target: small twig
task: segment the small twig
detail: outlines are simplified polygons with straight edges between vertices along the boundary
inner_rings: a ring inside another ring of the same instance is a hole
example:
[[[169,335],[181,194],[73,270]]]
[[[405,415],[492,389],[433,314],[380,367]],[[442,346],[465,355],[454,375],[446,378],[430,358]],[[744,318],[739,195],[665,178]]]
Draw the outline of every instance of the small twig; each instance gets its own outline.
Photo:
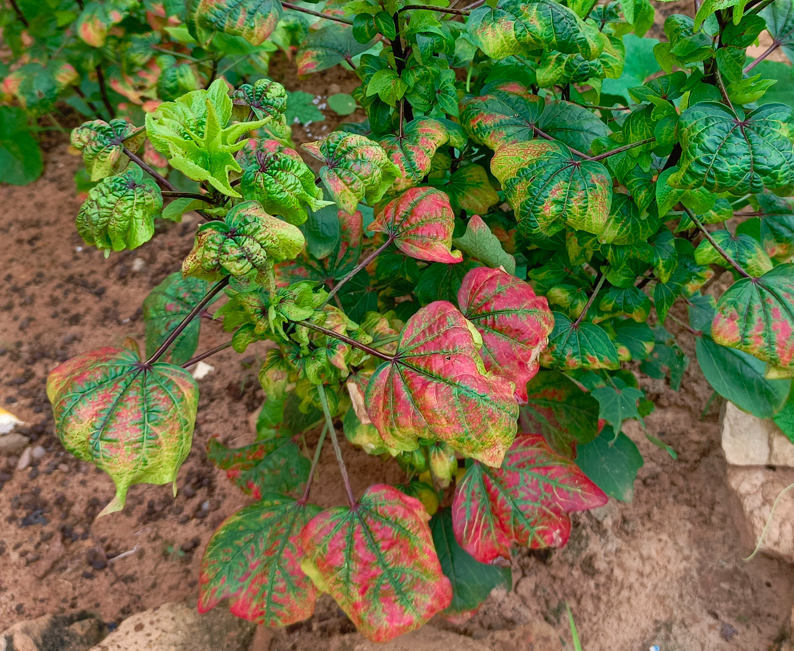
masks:
[[[577,319],[572,326],[574,328],[578,326],[582,321],[585,317],[589,309],[594,301],[606,279],[606,274],[602,274],[595,287],[593,292],[589,298],[584,308]]]
[[[401,141],[404,137],[404,116],[405,102],[405,98],[401,98],[399,106],[399,138]]]
[[[128,158],[140,166],[145,171],[151,175],[159,185],[169,191],[174,192],[179,192],[178,188],[171,183],[150,166],[138,156],[122,144],[123,152]]]
[[[75,92],[84,102],[88,107],[94,114],[97,119],[102,119],[102,115],[94,104],[89,100],[85,94],[80,88],[79,86],[72,86]]]
[[[346,336],[307,321],[297,321],[296,324],[303,326],[321,333],[329,337],[335,338],[361,350],[373,356],[386,361],[392,361],[394,357]]]
[[[156,362],[168,349],[187,326],[216,295],[226,287],[230,280],[228,276],[217,282],[207,293],[194,307],[190,312],[170,334],[150,358],[146,361],[146,365],[150,365]]]
[[[115,118],[116,116],[115,110],[110,101],[108,96],[105,79],[101,64],[98,64],[95,69],[97,76],[101,95],[106,109],[111,119]]]
[[[281,2],[282,6],[285,8],[322,18],[348,25],[352,25],[354,23],[347,19],[325,14],[298,6],[288,2]]]
[[[9,0],[10,3],[18,18],[25,28],[29,28],[29,23],[22,12],[16,1],[17,0]]]
[[[319,439],[317,445],[304,492],[298,503],[304,505],[308,502],[309,495],[313,480],[319,461],[322,449],[328,430],[327,423],[323,428]]]
[[[186,369],[211,356],[232,346],[232,340],[228,341],[200,354],[181,365],[181,367]]]
[[[213,57],[210,75],[208,80],[205,86],[205,89],[209,88],[209,87],[215,80],[217,75],[218,69],[219,59]]]
[[[410,10],[425,10],[444,13],[452,14],[460,16],[465,16],[469,15],[470,11],[469,9],[456,9],[449,7],[445,7],[426,5],[408,4],[397,10],[400,12]]]
[[[652,137],[639,141],[602,153],[591,158],[592,161],[599,161],[630,149],[647,144],[656,140],[656,137]]]
[[[179,198],[190,198],[202,201],[209,204],[215,203],[210,199],[208,195],[204,195],[199,193],[186,192],[166,190],[161,193],[166,198],[176,199]]]
[[[317,386],[328,431],[330,432],[335,453],[351,507],[356,507],[356,501],[352,489],[335,430],[326,395],[324,386],[321,384]]]
[[[677,318],[673,313],[668,312],[667,317],[671,319],[686,330],[691,334],[697,337],[701,337],[703,333],[700,331],[696,330],[681,320]]]
[[[745,74],[750,72],[753,68],[767,58],[771,54],[781,45],[782,41],[776,38],[773,41],[772,45],[747,66],[743,71]],[[786,38],[790,32],[782,36],[781,38]]]
[[[189,55],[178,52],[161,47],[153,45],[152,44],[151,49],[168,54],[175,57],[182,58],[198,63],[205,61],[202,59],[198,59]]]
[[[591,105],[573,101],[574,100],[568,100],[569,103],[591,109],[606,111],[629,111],[633,108],[626,106],[616,106],[608,107],[610,106]]]
[[[486,0],[476,0],[475,2],[469,5],[464,8],[466,11],[471,11],[476,8],[484,4],[485,4]]]
[[[544,132],[537,127],[533,126],[534,133],[542,138],[550,141],[557,142],[555,138]],[[576,155],[587,160],[592,160],[591,156],[582,152],[571,147],[568,147],[569,150]]]
[[[111,563],[116,561],[130,556],[135,554],[139,550],[139,545],[135,545],[133,548],[125,552],[119,554],[115,556],[108,558],[107,563]]]
[[[752,276],[730,257],[728,253],[722,248],[705,228],[694,213],[684,205],[683,209],[714,248],[740,275],[746,278],[752,278]]]
[[[393,237],[390,235],[388,239],[379,247],[363,260],[359,262],[359,264],[347,274],[335,285],[324,302],[320,307],[322,307],[328,303],[348,281],[352,279],[356,274],[367,266],[391,244]]]
[[[714,77],[723,99],[725,103],[736,116],[736,111],[732,104],[728,95],[727,90],[725,86],[718,68],[715,66],[714,73]]]

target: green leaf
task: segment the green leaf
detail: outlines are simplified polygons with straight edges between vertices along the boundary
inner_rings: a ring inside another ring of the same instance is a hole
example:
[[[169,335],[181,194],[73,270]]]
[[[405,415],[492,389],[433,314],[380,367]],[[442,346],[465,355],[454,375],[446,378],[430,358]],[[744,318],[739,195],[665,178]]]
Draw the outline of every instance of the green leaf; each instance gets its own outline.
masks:
[[[152,179],[144,179],[141,168],[136,164],[131,164],[124,172],[105,178],[90,191],[77,216],[76,223],[77,230],[86,243],[106,252],[137,248],[151,239],[154,233],[154,220],[162,211],[163,201],[160,189]]]
[[[744,278],[731,286],[720,298],[717,304],[717,313],[712,324],[712,335],[716,343],[743,351],[769,363],[773,366],[785,369],[794,367],[794,264],[789,263],[779,265],[759,278]]]
[[[654,327],[655,345],[649,359],[642,362],[640,370],[655,379],[663,380],[669,375],[670,386],[675,391],[679,390],[684,373],[689,363],[689,359],[677,344],[674,337],[661,326]]]
[[[450,303],[439,301],[419,310],[408,322],[400,335],[397,352],[394,358],[378,367],[367,388],[366,410],[385,443],[391,448],[408,451],[416,449],[420,438],[443,441],[462,454],[498,467],[515,434],[518,406],[513,396],[514,384],[499,376],[487,374],[479,353],[482,338],[476,329]]]
[[[117,172],[123,171],[127,166],[130,160],[123,153],[123,146],[134,152],[138,150],[145,139],[146,135],[143,128],[136,128],[124,119],[115,119],[109,123],[102,120],[95,120],[87,122],[73,130],[71,136],[71,146],[82,152],[84,163],[92,181],[98,181]]]
[[[256,499],[262,499],[263,495],[273,492],[286,493],[302,489],[308,478],[311,463],[302,453],[298,445],[290,435],[268,439],[237,449],[227,448],[214,437],[209,440],[206,457],[219,469],[226,471],[227,477],[246,494]]]
[[[187,24],[192,34],[203,47],[207,46],[219,32],[232,36],[241,37],[254,46],[258,46],[265,42],[275,29],[283,13],[281,3],[275,0],[187,0]]]
[[[259,79],[252,84],[243,84],[232,93],[233,107],[233,112],[236,118],[241,121],[247,120],[250,116],[258,121],[268,117],[278,121],[287,109],[290,94],[284,88],[281,84],[267,79]]]
[[[634,493],[634,484],[638,470],[644,465],[643,458],[633,441],[622,432],[615,436],[611,427],[607,426],[593,442],[578,447],[576,463],[583,472],[602,490],[611,497],[624,502],[632,502]]]
[[[325,120],[325,116],[314,102],[315,96],[309,93],[302,91],[295,91],[293,92],[287,92],[288,97],[287,106],[285,113],[285,120],[288,126],[297,123],[306,126],[314,122],[321,122]]]
[[[373,642],[385,642],[419,627],[437,613],[449,607],[453,594],[451,582],[443,575],[427,522],[429,517],[421,502],[390,486],[377,484],[368,488],[354,508],[338,507],[327,509],[313,518],[303,530],[302,540],[306,555],[301,567],[321,590],[330,594],[351,619],[361,633]]]
[[[354,57],[370,49],[374,42],[360,44],[353,35],[352,27],[340,24],[333,23],[311,33],[302,43],[297,53],[296,60],[299,75],[302,76],[328,69],[344,62],[352,65]]]
[[[16,107],[0,106],[0,177],[3,183],[14,185],[26,185],[36,180],[41,174],[43,170],[42,154],[37,142],[28,129],[28,122],[24,110]]]
[[[782,192],[790,190],[794,184],[794,152],[790,138],[794,116],[793,109],[782,104],[766,104],[749,113],[740,123],[727,107],[717,102],[708,101],[695,104],[681,114],[678,127],[679,140],[683,151],[679,171],[669,178],[671,187],[686,189],[703,187],[713,192],[730,192],[737,195],[762,193],[765,188]]]
[[[494,205],[499,202],[499,195],[491,184],[487,171],[482,166],[475,164],[469,164],[459,168],[453,173],[444,189],[449,196],[452,207],[457,212],[462,209],[471,215],[485,214]]]
[[[546,141],[532,141],[508,145],[498,150],[491,162],[491,170],[501,183],[507,200],[514,209],[520,232],[525,236],[549,237],[564,229],[565,225],[601,236],[607,223],[612,196],[611,175],[600,162],[577,159],[565,145]]]
[[[474,215],[467,223],[466,231],[463,236],[452,241],[454,245],[469,256],[487,266],[495,269],[501,267],[510,274],[514,274],[516,265],[514,257],[504,251],[500,241],[478,215]]]
[[[632,361],[642,361],[648,358],[655,346],[655,339],[653,331],[647,323],[637,323],[629,319],[625,320],[617,320],[611,323],[612,328],[614,329],[616,338],[615,341],[617,345],[625,347],[629,354]]]
[[[204,297],[209,289],[208,282],[193,278],[184,278],[179,271],[168,276],[156,287],[152,290],[143,303],[143,316],[146,334],[146,355],[151,356],[190,312]],[[191,359],[198,346],[201,318],[197,317],[191,321],[165,353],[165,358],[174,364],[180,365]]]
[[[619,360],[617,350],[604,329],[595,324],[583,321],[577,324],[561,312],[554,312],[555,326],[550,336],[547,349],[541,353],[541,364],[549,368],[571,370],[580,368],[595,369],[619,369]]]
[[[772,263],[758,240],[744,234],[732,235],[728,230],[719,230],[711,233],[712,237],[717,243],[731,258],[748,271],[752,276],[759,277],[772,269]],[[712,245],[708,240],[703,240],[695,251],[695,261],[701,265],[717,264],[726,268],[731,268],[730,264]]]
[[[790,393],[788,400],[782,409],[773,417],[776,424],[792,443],[794,443],[794,399]]]
[[[598,420],[599,404],[594,398],[561,372],[541,370],[527,385],[527,404],[521,407],[519,421],[522,431],[542,434],[551,447],[558,453],[568,457],[574,457],[579,446],[589,443],[598,435]]]
[[[640,38],[632,34],[628,34],[622,38],[625,46],[625,62],[621,76],[617,79],[605,79],[601,87],[601,93],[622,97],[628,102],[631,98],[628,90],[642,85],[647,78],[661,70],[654,55],[654,46],[660,43],[657,39],[649,38]]]
[[[336,131],[323,140],[302,145],[303,149],[326,164],[320,170],[320,177],[340,208],[349,214],[355,212],[359,201],[365,200],[370,204],[377,203],[400,176],[400,171],[389,159],[387,154],[379,144],[363,136]]]
[[[319,591],[309,577],[299,567],[304,554],[301,533],[307,523],[320,512],[320,508],[314,505],[301,503],[283,495],[267,494],[261,501],[243,508],[228,517],[213,534],[205,550],[200,571],[199,613],[206,613],[225,599],[229,599],[231,614],[267,627],[282,627],[311,617]]]
[[[116,485],[116,496],[99,515],[105,515],[123,509],[129,486],[140,483],[159,484],[174,483],[180,466],[190,451],[198,403],[198,386],[188,371],[180,367],[162,363],[142,364],[136,349],[104,347],[81,354],[61,364],[50,373],[47,380],[47,395],[53,407],[56,433],[66,450],[82,461],[90,462],[110,475]]]
[[[610,423],[615,431],[620,431],[624,420],[633,418],[642,421],[642,417],[638,410],[638,401],[644,399],[645,395],[641,390],[628,386],[619,376],[611,379],[611,384],[593,390],[592,395],[598,401],[600,406],[599,417]]]
[[[512,589],[512,573],[510,567],[502,567],[479,562],[460,546],[455,538],[453,530],[452,511],[446,507],[437,512],[430,521],[430,526],[433,537],[433,541],[443,573],[451,582],[453,594],[449,607],[442,611],[442,616],[467,615],[477,610],[485,601],[493,589],[500,588],[508,591]]]
[[[336,113],[341,116],[346,116],[351,115],[355,112],[357,105],[354,99],[351,95],[342,93],[335,93],[337,94],[330,95],[327,100],[329,107]]]
[[[609,318],[615,316],[626,316],[638,323],[644,323],[650,315],[651,303],[647,295],[636,287],[632,286],[627,288],[615,287],[608,287],[600,296],[598,309],[606,313],[604,317]]]
[[[457,296],[463,280],[468,272],[479,265],[472,261],[464,261],[456,264],[434,263],[429,266],[423,271],[414,291],[415,296],[424,306],[436,301],[447,301],[457,303]]]

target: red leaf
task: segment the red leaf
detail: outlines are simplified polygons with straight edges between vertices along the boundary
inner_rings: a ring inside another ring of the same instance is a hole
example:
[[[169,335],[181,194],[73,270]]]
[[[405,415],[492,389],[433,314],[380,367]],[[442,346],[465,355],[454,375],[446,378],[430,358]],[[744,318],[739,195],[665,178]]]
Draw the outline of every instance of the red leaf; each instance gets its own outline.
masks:
[[[483,346],[480,352],[488,371],[499,374],[516,383],[515,398],[523,403],[527,402],[527,382],[533,378],[539,369],[538,355],[545,347],[554,324],[554,320],[545,297],[537,296],[529,284],[501,270],[479,267],[472,270],[465,276],[458,294],[458,302],[463,315],[473,323],[483,337]]]
[[[452,585],[442,572],[428,524],[430,517],[419,500],[408,496],[391,486],[379,484],[370,486],[354,508],[336,507],[325,510],[310,521],[303,531],[302,540],[307,555],[302,567],[322,590],[329,592],[358,628],[371,641],[384,642],[417,628],[450,604],[452,597]]]
[[[499,466],[517,431],[518,405],[513,397],[514,385],[503,377],[487,374],[479,354],[479,334],[453,305],[445,301],[437,301],[420,310],[410,319],[401,333],[395,358],[377,368],[367,388],[367,408],[371,419],[387,446],[404,451],[416,450],[419,438],[444,441],[457,451],[495,467]]]
[[[510,547],[515,544],[531,548],[560,547],[565,545],[569,537],[571,525],[568,513],[596,508],[607,504],[608,498],[572,461],[552,452],[542,436],[535,434],[519,434],[507,454],[501,467],[494,469],[475,462],[469,468],[457,487],[453,505],[453,523],[455,536],[461,546],[480,562],[489,563],[500,557],[510,559]]]
[[[454,215],[448,197],[445,193],[433,188],[424,187],[410,189],[389,203],[368,227],[370,231],[388,233],[395,241],[397,247],[406,254],[417,259],[433,262],[456,263],[462,261],[462,253],[451,251],[454,223]]]

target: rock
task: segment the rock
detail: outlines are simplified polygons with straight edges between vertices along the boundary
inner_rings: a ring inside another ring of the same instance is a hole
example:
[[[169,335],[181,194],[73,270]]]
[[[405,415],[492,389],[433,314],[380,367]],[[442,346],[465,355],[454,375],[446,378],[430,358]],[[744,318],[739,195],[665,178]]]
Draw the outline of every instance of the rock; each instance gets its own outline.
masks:
[[[17,470],[22,471],[26,469],[30,465],[32,458],[32,449],[27,446],[21,455],[17,464]]]
[[[21,434],[16,433],[12,433],[0,436],[0,455],[11,455],[19,453],[29,445],[29,438]]]
[[[85,610],[69,615],[46,615],[37,619],[20,622],[0,634],[0,651],[86,651],[101,641],[107,633],[107,628],[98,616]]]
[[[123,621],[120,627],[90,651],[249,651],[256,625],[231,615],[227,608],[219,607],[204,615],[199,615],[194,603],[166,603],[159,607],[138,613]]]
[[[33,458],[38,460],[43,458],[46,454],[46,449],[41,446],[37,446],[32,449],[32,454]]]
[[[193,378],[197,380],[203,379],[205,377],[211,372],[215,370],[214,367],[201,361],[199,361],[196,365],[192,373]]]
[[[132,272],[137,273],[143,271],[147,265],[146,261],[143,258],[137,257],[132,261]]]
[[[736,493],[741,503],[742,510],[755,544],[759,539],[769,518],[774,502],[783,490],[794,482],[794,470],[785,469],[773,470],[763,467],[751,467],[729,466],[727,474],[728,484]],[[789,491],[780,498],[761,545],[761,551],[770,555],[782,558],[787,562],[794,562],[794,491]]]
[[[771,419],[760,419],[739,409],[733,403],[726,401],[721,413],[722,435],[722,446],[729,464],[738,465],[766,465],[794,467],[794,446]]]
[[[486,646],[482,641],[477,641],[448,631],[444,631],[430,626],[425,626],[417,630],[397,638],[387,643],[377,643],[366,641],[354,646],[354,651],[437,651],[441,650],[458,651],[489,651],[490,647]]]

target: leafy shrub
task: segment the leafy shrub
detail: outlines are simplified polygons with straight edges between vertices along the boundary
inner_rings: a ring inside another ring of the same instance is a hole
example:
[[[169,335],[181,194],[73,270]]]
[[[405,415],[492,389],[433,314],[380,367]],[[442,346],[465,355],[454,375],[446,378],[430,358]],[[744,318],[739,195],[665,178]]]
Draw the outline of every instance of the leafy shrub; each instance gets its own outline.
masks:
[[[266,396],[253,445],[233,450],[212,439],[207,454],[254,502],[223,522],[206,549],[200,578],[202,612],[229,598],[233,613],[269,626],[283,626],[310,616],[319,593],[328,591],[368,638],[383,641],[417,627],[437,613],[459,621],[477,609],[494,586],[510,587],[510,549],[561,547],[570,536],[570,513],[604,505],[608,496],[630,501],[641,454],[621,429],[654,409],[637,382],[640,372],[679,388],[689,360],[665,326],[671,320],[695,338],[698,363],[717,394],[760,416],[774,416],[793,438],[789,379],[794,375],[794,213],[787,197],[794,189],[790,68],[763,60],[779,47],[791,55],[794,18],[791,0],[703,1],[695,19],[673,14],[664,22],[665,42],[643,37],[655,17],[648,0],[595,5],[594,0],[478,3],[466,7],[328,0],[311,28],[294,18],[307,8],[284,3],[201,1],[182,6],[114,4],[17,8],[21,23],[5,23],[10,47],[27,62],[7,76],[4,89],[35,116],[71,88],[108,110],[71,134],[95,185],[77,218],[78,230],[88,243],[109,252],[140,246],[152,236],[156,217],[175,220],[194,209],[204,218],[183,268],[165,279],[145,301],[146,349],[142,356],[135,343],[87,352],[54,369],[47,384],[59,436],[68,450],[111,474],[117,490],[105,513],[123,508],[129,485],[171,483],[190,448],[199,390],[187,368],[218,350],[269,341],[259,377]],[[340,65],[354,69],[362,83],[353,95],[368,117],[303,146],[306,155],[322,162],[318,180],[291,143],[288,115],[295,100],[257,68],[272,48],[295,40],[301,75]],[[404,468],[407,482],[396,487],[376,483],[359,496],[351,488],[337,434],[339,420],[349,442]],[[111,50],[124,53],[112,88],[147,78],[141,97],[168,100],[129,121],[113,117],[113,97],[101,87]],[[312,481],[326,437],[334,448],[350,505],[322,509],[310,502]],[[200,315],[223,296],[213,315],[232,336],[228,343],[197,355]],[[773,46],[748,65],[745,51],[766,28]],[[163,176],[171,167],[200,185],[196,192],[181,192]],[[733,282],[718,300],[703,288],[717,275]],[[303,455],[305,433],[322,429],[312,461]],[[238,66],[217,65],[239,50]],[[688,308],[688,323],[678,318],[675,304]],[[648,438],[675,457],[663,439]]]

